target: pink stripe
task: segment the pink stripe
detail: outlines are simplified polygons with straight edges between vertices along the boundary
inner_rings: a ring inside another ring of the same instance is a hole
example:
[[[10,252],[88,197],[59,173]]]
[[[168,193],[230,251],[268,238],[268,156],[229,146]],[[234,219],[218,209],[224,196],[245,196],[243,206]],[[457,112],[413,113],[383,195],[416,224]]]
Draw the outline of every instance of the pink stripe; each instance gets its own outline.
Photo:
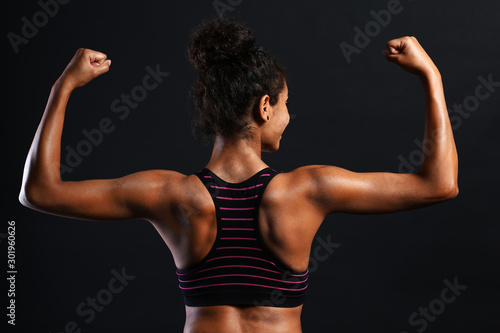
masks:
[[[240,230],[249,231],[253,231],[256,229],[252,228],[222,228],[222,230]]]
[[[236,188],[224,187],[212,185],[211,187],[213,188],[229,190],[245,190],[252,189],[258,187],[263,186],[263,184],[258,184],[253,186],[242,188]]]
[[[222,210],[253,210],[255,207],[238,208],[220,207],[218,207]]]
[[[248,200],[253,199],[258,197],[258,195],[257,195],[250,197],[238,198],[234,198],[224,197],[216,196],[217,199],[234,200]]]
[[[267,176],[270,176],[270,174],[263,174],[259,177]]]
[[[220,256],[222,257],[218,257],[207,260],[206,262],[209,262],[214,260],[223,259],[239,258],[252,259],[266,262],[271,264],[275,266],[276,266],[276,264],[270,261],[263,259],[254,257],[246,256]]]
[[[217,247],[216,250],[229,249],[244,249],[253,250],[262,251],[262,249],[250,247]]]
[[[189,289],[193,289],[209,287],[217,286],[234,285],[245,285],[250,286],[263,287],[267,288],[274,289],[289,291],[301,291],[306,289],[308,285],[306,283],[306,286],[302,288],[298,289],[290,288],[281,288],[270,286],[256,284],[244,283],[221,283],[219,284],[214,284],[201,286],[191,287],[184,287],[178,286],[181,287],[179,288],[184,290]]]
[[[225,265],[221,266],[213,267],[194,272],[190,273],[182,273],[176,272],[179,276],[183,275],[187,275],[196,273],[200,273],[211,270],[223,268],[231,268],[236,267],[245,268],[249,268],[262,270],[278,274],[283,274],[280,272],[268,269],[255,266],[245,265]]]
[[[253,218],[221,218],[221,220],[230,220],[245,221],[251,221],[255,219]]]
[[[224,240],[254,240],[254,241],[258,239],[254,238],[240,237],[222,237],[219,239]]]
[[[236,276],[247,277],[259,278],[264,279],[286,283],[290,283],[297,284],[306,282],[309,279],[305,278],[307,279],[300,281],[285,281],[277,279],[260,276],[247,274],[225,274],[221,275],[218,275],[200,278],[187,281],[179,279],[178,278],[179,282],[185,283],[189,283],[193,282],[212,278],[227,277],[232,277]]]
[[[309,272],[307,268],[306,271],[306,272],[302,274],[290,274],[290,276],[300,277],[303,276],[307,275]]]
[[[183,275],[187,275],[199,273],[216,269],[229,268],[233,268],[237,267],[242,268],[250,268],[255,269],[262,270],[278,274],[282,274],[282,272],[272,270],[260,267],[247,265],[222,265],[224,266],[219,266],[205,269],[194,272],[188,273],[180,273],[176,271],[176,274],[179,276]],[[305,274],[289,274],[289,276],[298,277],[304,276],[305,275],[309,273],[308,269]]]
[[[202,176],[205,178],[213,178],[210,176],[204,175],[206,176]]]

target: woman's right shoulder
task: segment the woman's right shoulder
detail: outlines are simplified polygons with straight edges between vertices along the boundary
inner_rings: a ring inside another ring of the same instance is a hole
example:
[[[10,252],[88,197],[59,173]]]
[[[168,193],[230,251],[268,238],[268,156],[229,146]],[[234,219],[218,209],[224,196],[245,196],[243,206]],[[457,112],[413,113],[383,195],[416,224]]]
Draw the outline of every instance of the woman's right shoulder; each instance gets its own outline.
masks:
[[[307,166],[302,166],[287,172],[280,173],[282,181],[285,185],[292,186],[296,185],[305,186],[313,186],[322,180],[324,180],[324,177],[328,175],[333,176],[336,170],[340,168],[334,166],[326,165],[305,165]]]
[[[298,204],[310,207],[317,210],[326,216],[325,205],[329,206],[333,199],[332,193],[338,188],[338,183],[343,183],[346,179],[345,173],[348,171],[339,167],[328,165],[307,165],[299,167],[288,172],[280,173],[274,177],[277,178],[272,190],[275,194],[275,198],[281,197],[287,197],[286,201],[290,202],[291,198]]]
[[[310,197],[310,193],[314,192],[328,171],[335,167],[323,165],[305,165],[307,166],[302,166],[287,172],[278,173],[271,182],[268,187],[272,188],[268,192],[272,192],[276,197],[284,195],[288,196],[292,195],[296,197],[302,197],[306,199]]]

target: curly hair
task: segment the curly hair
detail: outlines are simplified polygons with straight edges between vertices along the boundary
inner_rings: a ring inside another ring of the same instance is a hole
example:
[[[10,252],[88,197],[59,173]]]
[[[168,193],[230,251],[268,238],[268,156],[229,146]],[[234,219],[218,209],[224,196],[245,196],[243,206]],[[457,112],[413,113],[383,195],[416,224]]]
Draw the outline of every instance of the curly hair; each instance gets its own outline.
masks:
[[[278,100],[278,95],[284,88],[286,77],[286,70],[274,57],[262,48],[255,45],[255,38],[251,30],[247,26],[228,17],[220,17],[214,20],[203,22],[192,35],[187,50],[189,62],[198,70],[198,77],[191,91],[197,112],[192,124],[193,133],[197,139],[201,138],[203,143],[207,144],[207,136],[218,135],[228,139],[233,139],[249,137],[252,112],[255,104],[259,102],[261,97],[267,94],[271,105],[275,105]]]

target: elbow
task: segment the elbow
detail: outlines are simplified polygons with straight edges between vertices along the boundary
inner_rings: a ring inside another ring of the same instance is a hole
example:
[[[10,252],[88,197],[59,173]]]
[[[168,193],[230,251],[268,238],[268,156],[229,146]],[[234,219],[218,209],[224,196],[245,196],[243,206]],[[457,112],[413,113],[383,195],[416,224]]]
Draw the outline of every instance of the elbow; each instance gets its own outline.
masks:
[[[457,197],[459,193],[458,182],[458,178],[455,172],[454,176],[451,172],[450,174],[441,175],[437,175],[433,177],[429,177],[428,175],[418,175],[421,177],[423,194],[424,200],[430,203],[436,203],[453,199]]]
[[[450,187],[445,194],[445,200],[448,200],[453,199],[457,197],[459,193],[458,185],[454,184],[456,185]]]
[[[450,199],[452,199],[458,196],[459,192],[458,184],[456,184],[453,189],[453,190],[450,194]]]
[[[44,208],[47,204],[47,200],[48,196],[46,192],[36,188],[32,186],[27,186],[23,185],[20,191],[18,198],[20,203],[24,206],[31,209],[40,210]]]
[[[447,184],[439,187],[439,188],[434,191],[433,199],[436,201],[445,201],[453,199],[457,197],[459,193],[459,190],[457,182],[454,182]]]
[[[28,189],[23,186],[20,191],[18,198],[20,203],[24,206],[28,208],[35,209],[39,206],[40,206],[40,201],[39,203],[38,197],[32,190]]]
[[[51,212],[57,205],[58,198],[61,198],[60,184],[52,181],[41,181],[36,179],[25,177],[27,178],[23,178],[18,198],[19,202],[24,206],[31,209],[46,212]]]
[[[21,190],[18,197],[19,202],[24,206],[27,207],[29,206],[29,201],[26,195],[23,190]]]

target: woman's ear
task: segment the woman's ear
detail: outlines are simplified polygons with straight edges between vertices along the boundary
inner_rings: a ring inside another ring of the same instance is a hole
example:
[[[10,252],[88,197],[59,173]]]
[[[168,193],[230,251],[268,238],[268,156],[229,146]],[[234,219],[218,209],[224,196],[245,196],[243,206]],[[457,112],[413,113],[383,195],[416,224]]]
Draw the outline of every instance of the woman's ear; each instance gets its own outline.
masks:
[[[266,95],[262,96],[259,102],[258,113],[260,119],[264,121],[268,121],[269,120],[269,116],[271,112],[271,107],[269,103],[270,98],[269,95]]]

